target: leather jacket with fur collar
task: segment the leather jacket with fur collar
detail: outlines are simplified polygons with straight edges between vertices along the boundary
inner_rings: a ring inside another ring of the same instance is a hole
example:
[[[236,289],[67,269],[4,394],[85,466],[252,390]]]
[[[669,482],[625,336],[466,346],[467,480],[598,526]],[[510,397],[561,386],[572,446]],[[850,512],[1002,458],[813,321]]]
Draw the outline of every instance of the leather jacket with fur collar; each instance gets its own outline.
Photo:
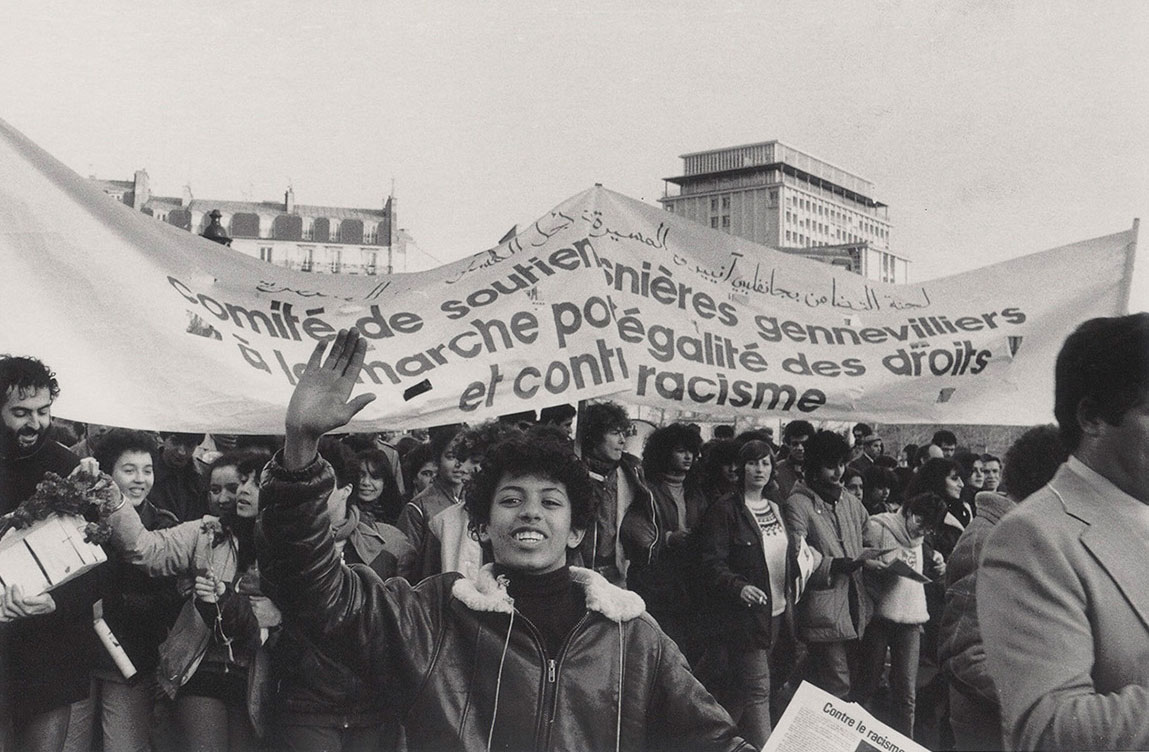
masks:
[[[409,750],[565,749],[642,749],[750,750],[736,734],[730,718],[691,674],[681,653],[646,613],[640,597],[613,586],[594,572],[572,567],[572,577],[585,589],[587,613],[566,639],[559,655],[548,660],[537,632],[517,610],[504,588],[485,567],[471,580],[455,572],[431,577],[414,587],[399,578],[384,582],[366,568],[340,566],[322,505],[333,481],[331,468],[321,458],[297,472],[286,471],[276,457],[264,472],[261,496],[263,511],[259,558],[264,587],[280,606],[286,623],[296,624],[333,659],[353,669],[384,694],[404,725]]]

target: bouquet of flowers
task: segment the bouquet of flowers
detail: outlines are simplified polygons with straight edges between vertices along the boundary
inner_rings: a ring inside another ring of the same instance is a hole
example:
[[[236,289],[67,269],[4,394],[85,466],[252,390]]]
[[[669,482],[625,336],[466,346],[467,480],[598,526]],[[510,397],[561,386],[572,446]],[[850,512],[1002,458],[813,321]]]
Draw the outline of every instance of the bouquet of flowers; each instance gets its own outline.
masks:
[[[38,484],[33,495],[18,506],[16,510],[0,519],[0,538],[10,529],[25,529],[54,515],[75,516],[90,519],[94,510],[97,521],[89,521],[84,529],[86,542],[104,544],[110,539],[111,529],[105,519],[121,502],[122,496],[110,476],[102,473],[94,475],[82,468],[66,478],[49,471]]]
[[[121,494],[110,477],[81,469],[65,478],[49,471],[38,485],[34,494],[11,513],[0,519],[0,586],[20,585],[26,594],[37,594],[49,590],[83,573],[107,559],[101,545],[110,539],[111,530],[106,517],[123,503]]]

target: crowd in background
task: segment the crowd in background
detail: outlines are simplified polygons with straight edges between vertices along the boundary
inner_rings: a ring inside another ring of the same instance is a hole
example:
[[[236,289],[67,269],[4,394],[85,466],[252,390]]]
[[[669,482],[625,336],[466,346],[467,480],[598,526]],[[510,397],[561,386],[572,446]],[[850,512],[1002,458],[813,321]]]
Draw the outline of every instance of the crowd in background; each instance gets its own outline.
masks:
[[[760,749],[798,684],[805,679],[840,698],[862,703],[878,717],[932,749],[998,749],[1003,744],[1000,699],[986,670],[975,596],[980,553],[991,530],[1018,502],[1045,486],[1068,456],[1055,425],[1033,427],[1000,453],[971,453],[952,430],[938,430],[928,444],[889,451],[874,426],[859,422],[847,436],[796,419],[785,424],[777,443],[771,430],[718,426],[706,437],[697,425],[670,422],[648,435],[640,458],[626,451],[635,428],[623,404],[604,401],[523,412],[478,425],[436,426],[425,431],[325,436],[318,449],[337,479],[325,507],[341,562],[414,583],[442,572],[473,572],[492,559],[490,549],[475,533],[464,501],[487,455],[515,435],[575,443],[590,482],[593,518],[568,559],[635,593],[749,743]],[[109,562],[53,591],[51,611],[5,591],[2,659],[6,749],[91,750],[402,749],[405,729],[388,711],[389,698],[284,619],[275,601],[264,594],[259,574],[261,470],[282,446],[280,437],[159,433],[50,421],[57,386],[48,369],[33,358],[0,358],[0,397],[5,398],[0,513],[11,513],[49,469],[64,476],[84,461],[110,476],[128,504],[110,519]],[[98,642],[91,623],[95,604],[135,668],[129,678]]]

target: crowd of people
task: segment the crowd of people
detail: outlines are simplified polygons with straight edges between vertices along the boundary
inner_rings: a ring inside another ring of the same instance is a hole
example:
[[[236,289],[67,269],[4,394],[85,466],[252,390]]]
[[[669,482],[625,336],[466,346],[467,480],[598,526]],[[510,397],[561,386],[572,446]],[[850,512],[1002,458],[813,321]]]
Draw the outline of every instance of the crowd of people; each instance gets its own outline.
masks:
[[[893,728],[932,749],[1149,749],[1149,663],[1141,641],[1149,630],[1149,589],[1140,575],[1149,535],[1149,313],[1087,322],[1065,342],[1056,366],[1055,425],[1034,426],[998,453],[970,453],[951,429],[891,455],[874,425],[858,422],[847,436],[796,419],[785,424],[778,443],[770,431],[669,423],[649,434],[638,457],[627,452],[634,429],[625,405],[612,401],[550,406],[475,425],[447,425],[402,434],[341,432],[374,395],[351,396],[366,346],[353,329],[317,347],[286,409],[284,436],[164,433],[90,425],[68,438],[51,410],[61,387],[49,368],[33,356],[0,356],[0,513],[5,526],[48,473],[105,475],[119,492],[88,515],[108,528],[107,562],[44,594],[0,586],[0,750],[86,750],[760,749],[801,681],[862,705]],[[104,620],[132,670],[101,645],[92,622]]]

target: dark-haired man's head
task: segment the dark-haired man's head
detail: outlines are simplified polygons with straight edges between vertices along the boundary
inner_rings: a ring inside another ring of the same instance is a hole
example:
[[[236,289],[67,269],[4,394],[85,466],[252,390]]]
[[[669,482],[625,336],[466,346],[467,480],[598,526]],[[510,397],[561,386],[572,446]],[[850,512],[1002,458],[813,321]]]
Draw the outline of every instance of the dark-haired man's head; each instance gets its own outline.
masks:
[[[738,479],[737,474],[740,445],[732,439],[727,440],[716,440],[708,443],[702,458],[702,475],[701,484],[714,499],[734,489]]]
[[[539,414],[538,424],[543,425],[554,425],[563,429],[569,438],[573,436],[573,427],[575,418],[577,414],[577,410],[573,405],[567,404],[561,404],[543,408]]]
[[[935,432],[931,441],[932,444],[940,449],[944,458],[952,458],[956,451],[957,445],[957,436],[951,431],[946,429],[942,429]]]
[[[54,373],[38,359],[30,357],[0,355],[0,452],[0,456],[21,456],[35,451],[46,439],[52,418],[51,411],[52,405],[59,393],[59,387]]]
[[[568,549],[576,548],[593,519],[593,488],[585,467],[567,442],[541,434],[510,436],[490,447],[482,467],[468,487],[464,502],[472,532],[491,549],[496,563],[514,571],[541,574],[560,568],[566,564]]]
[[[535,410],[531,409],[498,416],[498,422],[520,431],[528,431],[536,422],[536,415]]]
[[[468,481],[480,470],[486,454],[489,448],[514,434],[523,432],[518,428],[500,420],[489,420],[464,430],[458,440],[457,449],[463,461],[463,467]]]
[[[626,448],[626,439],[635,431],[625,408],[615,402],[605,401],[588,404],[584,410],[580,423],[582,453],[584,457],[593,457],[606,462],[619,462]]]
[[[162,446],[162,457],[165,464],[174,469],[184,468],[191,462],[195,448],[204,440],[204,433],[161,432]]]
[[[715,426],[712,433],[712,437],[715,439],[731,439],[735,436],[734,426],[729,424],[720,424]]]
[[[411,496],[419,493],[429,486],[434,479],[439,467],[430,442],[420,442],[403,456],[402,466],[406,488],[411,489]]]
[[[1021,501],[1041,488],[1052,479],[1058,468],[1066,460],[1068,453],[1063,444],[1057,427],[1051,424],[1032,427],[1024,432],[1009,448],[1005,455],[1005,466],[1002,472],[1002,488],[1015,501]]]
[[[1149,312],[1120,317],[1092,319],[1081,324],[1065,341],[1058,356],[1055,369],[1055,413],[1064,446],[1083,462],[1126,493],[1143,502],[1149,502]]]
[[[806,443],[816,434],[813,425],[806,420],[796,420],[788,423],[783,430],[782,437],[782,442],[788,453],[787,458],[789,463],[795,467],[802,467],[805,462],[807,452]]]
[[[875,433],[870,425],[863,423],[856,423],[851,430],[855,446],[861,445],[866,436]]]
[[[1001,483],[1003,470],[1001,459],[989,453],[985,453],[978,457],[982,469],[983,481],[982,489],[986,491],[997,491]]]
[[[803,467],[804,475],[807,483],[816,488],[820,487],[825,488],[840,486],[849,452],[849,446],[845,439],[834,431],[822,430],[813,434],[805,444],[805,461]]]

